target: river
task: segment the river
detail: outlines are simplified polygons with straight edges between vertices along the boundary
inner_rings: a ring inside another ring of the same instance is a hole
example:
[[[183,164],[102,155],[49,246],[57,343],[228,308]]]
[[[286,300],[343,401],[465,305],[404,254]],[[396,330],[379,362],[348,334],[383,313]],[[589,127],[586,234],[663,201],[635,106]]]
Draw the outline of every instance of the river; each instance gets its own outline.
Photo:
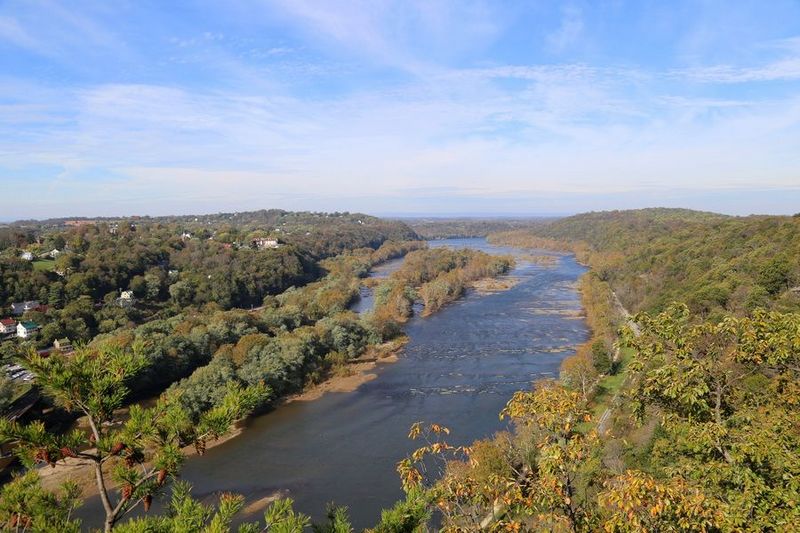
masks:
[[[222,491],[241,493],[251,502],[283,489],[296,501],[295,508],[320,520],[329,501],[348,507],[356,530],[376,524],[382,508],[386,508],[403,496],[394,465],[415,447],[407,438],[409,426],[416,421],[438,422],[451,428],[451,443],[463,445],[507,427],[497,415],[515,390],[528,389],[534,380],[557,375],[560,362],[589,336],[584,320],[575,316],[581,309],[575,283],[585,269],[571,256],[561,255],[557,264],[548,267],[520,260],[511,275],[521,281],[508,291],[484,295],[471,293],[428,318],[413,318],[405,327],[410,340],[398,362],[377,367],[378,377],[350,393],[329,393],[314,401],[292,402],[254,420],[240,436],[208,450],[204,456],[188,459],[181,476],[192,484],[194,496],[213,501],[212,495]],[[498,254],[521,252],[514,249],[490,245],[483,239],[453,239],[430,242],[430,246],[468,247]],[[402,259],[380,266],[374,275],[386,275],[401,264]],[[370,294],[366,292],[357,310],[371,308]]]

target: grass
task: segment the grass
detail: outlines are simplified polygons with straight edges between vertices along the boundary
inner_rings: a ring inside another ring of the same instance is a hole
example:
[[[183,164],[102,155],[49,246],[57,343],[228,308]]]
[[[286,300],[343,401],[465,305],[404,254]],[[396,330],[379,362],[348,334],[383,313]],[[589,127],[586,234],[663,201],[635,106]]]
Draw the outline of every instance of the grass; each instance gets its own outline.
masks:
[[[52,271],[54,267],[55,260],[51,259],[38,259],[33,262],[33,266],[34,270],[41,271]]]

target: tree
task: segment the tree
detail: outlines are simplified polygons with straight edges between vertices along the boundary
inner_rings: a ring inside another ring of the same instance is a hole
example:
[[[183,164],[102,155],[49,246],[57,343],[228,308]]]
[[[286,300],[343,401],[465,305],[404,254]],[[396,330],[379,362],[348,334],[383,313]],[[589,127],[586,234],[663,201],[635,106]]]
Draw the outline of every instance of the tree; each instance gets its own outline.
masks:
[[[595,369],[601,374],[610,374],[613,368],[613,363],[607,346],[604,340],[598,339],[591,344],[592,361]]]
[[[46,491],[41,487],[38,474],[34,470],[18,476],[0,489],[0,524],[5,530],[63,533],[80,533],[80,522],[71,518],[72,511],[80,505],[80,489],[73,483],[65,483],[59,492]]]
[[[158,300],[164,285],[164,273],[160,269],[154,268],[147,272],[144,276],[146,286],[146,290],[145,294],[147,299],[155,301]]]
[[[13,380],[4,375],[0,375],[0,413],[4,412],[6,408],[10,405],[16,393],[16,387]]]
[[[589,460],[597,448],[597,435],[592,431],[585,434],[578,430],[579,424],[589,421],[589,413],[580,394],[551,380],[539,383],[533,392],[516,392],[501,413],[501,418],[509,418],[515,422],[515,435],[506,437],[507,441],[491,454],[482,453],[480,446],[454,447],[443,439],[450,431],[433,423],[427,427],[419,423],[412,426],[409,436],[413,439],[423,438],[427,443],[397,465],[407,495],[418,495],[435,505],[444,517],[443,531],[514,531],[591,530],[595,510],[582,499],[585,488],[586,471],[594,464]],[[424,475],[433,458],[445,460],[447,466],[444,476],[431,484]]]
[[[598,497],[604,530],[608,532],[676,531],[680,530],[693,531],[717,531],[720,527],[718,514],[711,501],[698,489],[689,487],[685,480],[675,479],[664,482],[657,480],[651,476],[637,471],[628,471],[605,482],[605,489]]]
[[[786,257],[776,257],[767,263],[761,270],[759,278],[759,284],[765,288],[769,294],[774,295],[787,288],[789,280],[789,275],[791,271],[791,264]]]
[[[64,285],[60,282],[56,282],[51,284],[48,295],[47,301],[50,306],[58,308],[62,307],[64,303]]]
[[[228,430],[232,423],[249,412],[268,393],[262,385],[245,388],[233,385],[220,403],[194,421],[175,398],[165,394],[153,408],[130,407],[128,420],[122,422],[115,417],[115,411],[121,407],[128,393],[127,382],[145,366],[142,344],[125,349],[107,343],[92,347],[80,347],[70,356],[55,354],[45,358],[31,350],[24,363],[37,377],[37,382],[45,393],[61,408],[84,416],[90,428],[88,435],[78,429],[66,434],[51,434],[40,421],[24,425],[0,419],[0,441],[18,441],[16,452],[27,466],[43,463],[56,467],[61,460],[76,460],[94,468],[98,492],[105,512],[104,529],[110,532],[122,517],[141,504],[147,511],[154,495],[161,490],[169,478],[177,473],[184,459],[183,447],[193,444],[199,453],[203,451],[207,440],[217,438]],[[109,486],[112,480],[120,487],[115,491]]]
[[[800,516],[796,503],[800,487],[800,459],[795,452],[800,446],[800,405],[797,400],[800,389],[797,372],[800,367],[800,315],[756,310],[751,318],[726,317],[716,322],[696,322],[685,306],[674,305],[657,315],[641,314],[636,317],[642,332],[638,338],[627,330],[625,342],[636,350],[636,357],[629,367],[633,373],[631,397],[635,413],[641,418],[654,411],[660,415],[661,429],[652,446],[650,465],[675,480],[682,480],[701,491],[718,508],[723,530],[737,530],[745,527],[757,530],[781,529],[797,523]]]
[[[179,281],[169,286],[169,294],[178,306],[183,307],[191,304],[195,295],[195,289],[193,285],[186,281]]]
[[[580,392],[584,401],[588,398],[598,379],[598,372],[589,354],[582,352],[566,358],[561,363],[560,376],[561,381],[568,387]]]
[[[147,292],[147,282],[144,276],[137,275],[130,279],[129,288],[133,292],[135,297],[140,298],[144,297]]]

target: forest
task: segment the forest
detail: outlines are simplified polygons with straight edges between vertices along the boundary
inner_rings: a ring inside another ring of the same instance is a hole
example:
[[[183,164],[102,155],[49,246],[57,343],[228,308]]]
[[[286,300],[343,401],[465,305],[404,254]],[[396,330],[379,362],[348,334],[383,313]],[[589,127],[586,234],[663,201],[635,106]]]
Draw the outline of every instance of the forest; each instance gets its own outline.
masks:
[[[376,301],[372,316],[380,322],[404,323],[413,315],[413,303],[419,299],[423,306],[422,315],[427,315],[435,312],[445,305],[459,298],[472,282],[488,277],[493,278],[508,272],[515,264],[512,257],[495,256],[469,249],[453,250],[439,248],[414,251],[407,255],[403,266],[375,289]]]
[[[115,503],[106,509],[106,529],[127,527],[119,523],[122,517],[141,504],[147,508],[166,477],[177,473],[185,453],[179,449],[192,445],[201,451],[207,442],[227,432],[236,419],[267,409],[288,394],[304,390],[340,371],[366,353],[387,353],[402,346],[402,324],[410,315],[394,316],[371,311],[361,316],[347,310],[360,293],[359,288],[372,266],[408,254],[408,263],[386,283],[401,283],[410,295],[409,312],[418,299],[427,315],[461,295],[472,280],[501,275],[511,267],[511,260],[471,251],[427,250],[423,240],[397,241],[384,239],[378,247],[360,246],[329,256],[312,256],[316,280],[292,286],[276,294],[266,293],[255,309],[236,309],[205,301],[174,303],[140,323],[97,334],[88,344],[79,343],[73,353],[38,354],[31,349],[21,357],[26,368],[31,368],[54,410],[46,417],[27,424],[5,421],[0,427],[3,440],[17,442],[16,451],[26,464],[53,463],[79,458],[95,464],[108,480],[100,488],[101,497]],[[73,488],[63,493],[63,501],[39,485],[33,472],[3,487],[0,521],[7,519],[37,530],[52,522],[67,530],[78,525],[57,513],[81,501]],[[116,419],[118,410],[133,401],[161,393],[158,405],[142,410],[133,403],[129,419]],[[80,415],[99,431],[88,435],[77,430],[65,432],[58,428]],[[140,429],[116,430],[117,425],[146,424],[161,437],[143,436]],[[117,456],[125,459],[113,472],[105,473],[104,464],[118,464]],[[185,263],[187,269],[204,265],[202,257]],[[104,366],[112,371],[111,380],[100,379]],[[143,477],[135,472],[139,466],[149,472]],[[362,239],[351,242],[368,245],[372,242]],[[433,298],[436,290],[444,290],[442,297]]]

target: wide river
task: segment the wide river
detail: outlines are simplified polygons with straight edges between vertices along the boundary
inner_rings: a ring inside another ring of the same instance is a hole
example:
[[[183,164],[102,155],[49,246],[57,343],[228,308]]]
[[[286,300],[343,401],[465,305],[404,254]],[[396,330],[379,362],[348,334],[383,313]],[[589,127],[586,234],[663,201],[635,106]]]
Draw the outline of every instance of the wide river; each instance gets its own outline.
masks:
[[[581,308],[575,282],[585,270],[570,256],[562,255],[552,267],[533,264],[520,259],[511,275],[521,281],[510,290],[484,295],[472,293],[428,318],[414,318],[405,327],[410,340],[397,363],[378,366],[376,378],[350,393],[329,393],[314,401],[292,402],[254,420],[240,436],[208,450],[204,456],[189,458],[181,476],[193,485],[193,496],[205,499],[221,491],[239,492],[252,501],[284,489],[296,501],[295,508],[320,520],[329,501],[348,507],[356,530],[375,524],[384,509],[403,496],[394,465],[416,446],[406,438],[410,424],[416,421],[438,422],[451,428],[450,442],[463,445],[507,427],[497,415],[515,391],[528,388],[539,378],[556,376],[562,359],[588,338],[586,323],[577,316]],[[496,254],[523,254],[520,250],[490,245],[483,239],[453,239],[430,242],[431,247],[473,248]],[[377,275],[385,275],[400,264],[400,259],[377,269]],[[371,307],[370,295],[366,294],[357,311]]]

